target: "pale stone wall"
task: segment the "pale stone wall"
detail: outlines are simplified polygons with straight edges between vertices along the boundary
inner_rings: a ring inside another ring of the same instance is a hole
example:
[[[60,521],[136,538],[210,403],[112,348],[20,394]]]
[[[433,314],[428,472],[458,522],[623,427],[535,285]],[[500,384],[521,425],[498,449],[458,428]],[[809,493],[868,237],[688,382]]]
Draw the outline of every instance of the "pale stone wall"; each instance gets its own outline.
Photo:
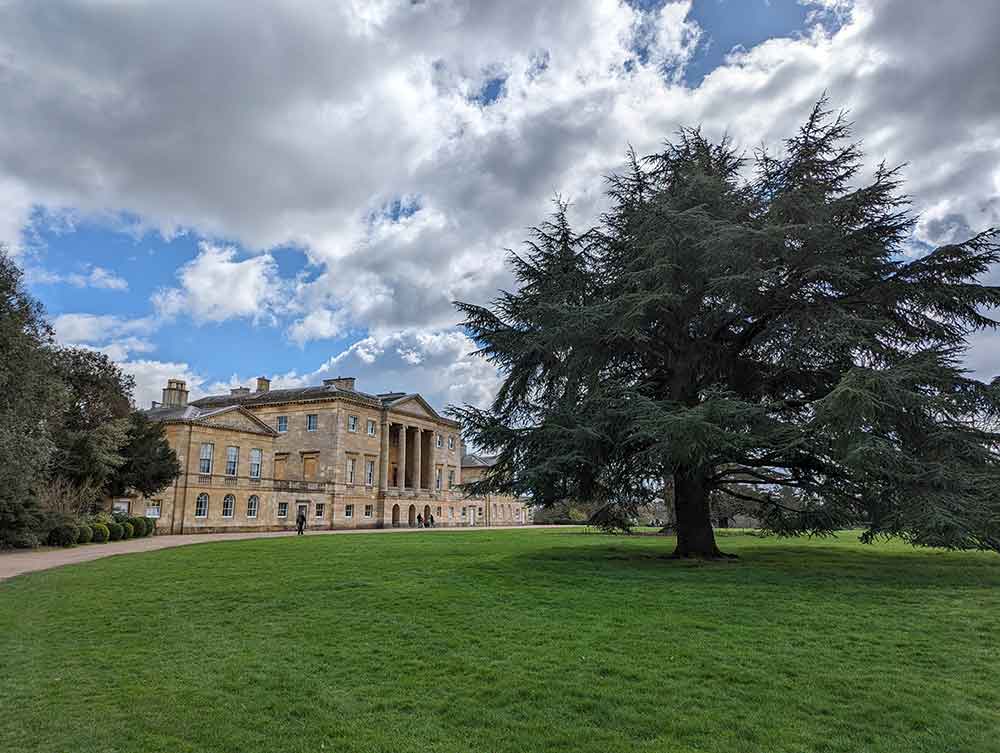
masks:
[[[438,526],[484,525],[486,512],[473,516],[460,490],[462,446],[459,430],[453,422],[438,420],[413,399],[398,408],[386,410],[343,395],[331,399],[252,406],[251,414],[277,432],[279,415],[287,417],[287,430],[274,436],[251,432],[248,416],[237,412],[213,417],[211,426],[200,423],[168,423],[164,429],[182,464],[182,474],[175,484],[161,493],[160,531],[179,532],[293,529],[298,505],[306,505],[309,528],[354,528],[392,526],[392,506],[399,505],[399,525],[408,526],[410,506],[423,517],[429,510]],[[214,443],[212,474],[198,473],[201,443]],[[236,478],[225,476],[226,447],[239,447],[239,466]],[[262,473],[259,482],[248,478],[251,448],[262,449]],[[208,516],[195,518],[197,498],[202,493],[209,495]],[[223,500],[228,493],[236,497],[232,516],[223,516]],[[275,457],[286,457],[284,479],[274,478]],[[251,494],[259,498],[256,518],[248,517],[247,502]],[[383,432],[396,439],[406,426],[405,454],[396,441],[383,440]],[[315,474],[305,478],[305,457],[316,457]],[[399,462],[405,457],[407,487],[400,487]],[[348,459],[356,460],[353,483],[348,476]],[[317,416],[314,431],[307,426],[309,415]],[[366,478],[366,463],[372,463],[371,479]],[[441,489],[435,488],[438,469],[441,474]],[[374,434],[368,432],[368,421],[374,422]],[[356,417],[356,430],[351,429],[351,417]],[[278,515],[280,507],[288,509],[284,517]],[[440,434],[441,448],[435,445]]]

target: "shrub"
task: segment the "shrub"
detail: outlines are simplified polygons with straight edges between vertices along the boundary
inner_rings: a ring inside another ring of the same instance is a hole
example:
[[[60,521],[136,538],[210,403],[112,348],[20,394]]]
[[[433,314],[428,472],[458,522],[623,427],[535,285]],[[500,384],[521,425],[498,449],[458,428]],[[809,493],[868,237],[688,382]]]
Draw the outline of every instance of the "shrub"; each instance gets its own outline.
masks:
[[[146,533],[146,537],[154,534],[156,526],[156,519],[147,517],[144,518],[147,528]]]
[[[83,544],[90,543],[93,538],[93,531],[90,525],[86,523],[83,523],[78,526],[78,532],[77,543]]]
[[[92,522],[107,525],[112,522],[116,522],[114,518],[109,512],[105,511],[100,511],[92,516]]]
[[[128,539],[133,538],[135,534],[135,530],[131,523],[127,521],[121,524],[123,531],[122,539]]]
[[[42,543],[40,538],[35,532],[23,530],[10,532],[0,539],[0,549],[7,547],[22,549],[36,548]]]
[[[109,541],[117,541],[122,539],[124,535],[124,530],[122,524],[112,521],[106,525],[109,531]]]
[[[130,517],[128,521],[133,526],[133,536],[137,538],[145,536],[145,520],[140,517]]]
[[[56,546],[69,547],[76,544],[79,531],[76,525],[68,524],[61,524],[55,527],[50,531],[48,539],[50,545]]]
[[[110,536],[109,526],[102,523],[94,523],[92,526],[92,531],[93,535],[92,540],[96,543],[105,543],[109,540]]]

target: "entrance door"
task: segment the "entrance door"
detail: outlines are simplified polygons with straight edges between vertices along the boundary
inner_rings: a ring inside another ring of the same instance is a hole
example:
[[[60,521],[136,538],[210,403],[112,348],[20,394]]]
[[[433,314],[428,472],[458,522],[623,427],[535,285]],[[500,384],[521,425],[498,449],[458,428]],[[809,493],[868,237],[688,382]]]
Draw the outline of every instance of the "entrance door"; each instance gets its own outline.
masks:
[[[306,523],[308,526],[308,502],[297,502],[297,513],[302,513],[305,517]],[[296,523],[298,518],[298,514],[296,517]]]
[[[415,506],[411,504],[408,511],[408,523],[409,527],[416,527],[416,510]]]
[[[394,504],[392,509],[391,516],[391,523],[392,527],[400,527],[400,510],[398,504]]]

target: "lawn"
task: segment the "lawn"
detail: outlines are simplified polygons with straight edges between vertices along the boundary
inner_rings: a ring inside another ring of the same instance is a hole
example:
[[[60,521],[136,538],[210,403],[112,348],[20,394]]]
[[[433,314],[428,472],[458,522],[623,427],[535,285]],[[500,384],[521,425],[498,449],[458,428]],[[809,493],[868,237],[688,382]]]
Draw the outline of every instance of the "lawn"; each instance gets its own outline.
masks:
[[[898,543],[863,546],[852,533],[825,540],[775,540],[735,534],[720,541],[739,561],[704,564],[668,560],[673,540],[654,536],[612,537],[570,529],[285,538],[208,544],[113,558],[0,582],[0,751],[171,751],[512,751],[727,751],[923,751],[941,753],[1000,751],[1000,555],[916,550]]]

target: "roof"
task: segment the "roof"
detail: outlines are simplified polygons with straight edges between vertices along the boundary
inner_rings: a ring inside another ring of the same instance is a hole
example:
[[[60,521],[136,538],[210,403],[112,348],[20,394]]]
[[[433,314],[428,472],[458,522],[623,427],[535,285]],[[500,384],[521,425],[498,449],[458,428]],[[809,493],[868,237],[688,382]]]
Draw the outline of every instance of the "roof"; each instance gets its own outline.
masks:
[[[497,456],[489,456],[470,453],[462,456],[462,468],[472,468],[479,467],[484,468],[491,467],[496,464]]]
[[[234,405],[240,405],[251,408],[255,406],[293,402],[327,400],[339,397],[348,397],[381,407],[383,400],[378,396],[337,387],[332,384],[328,385],[311,386],[270,390],[266,392],[255,392],[207,396],[191,402],[190,404],[202,408],[211,408]]]
[[[248,418],[258,428],[250,432],[275,435],[276,431],[271,427],[264,423],[259,418],[242,406],[232,405],[208,409],[191,404],[184,406],[161,406],[143,411],[146,416],[152,420],[166,423],[173,422],[196,423],[227,412],[237,411]]]
[[[354,390],[338,387],[333,384],[324,385],[277,389],[273,389],[266,392],[250,392],[208,396],[193,401],[188,405],[201,409],[212,409],[237,405],[252,409],[258,406],[299,402],[322,401],[343,398],[355,400],[376,408],[393,408],[411,400],[416,400],[435,419],[458,427],[459,423],[442,416],[421,396],[415,393],[392,392],[375,395]]]

